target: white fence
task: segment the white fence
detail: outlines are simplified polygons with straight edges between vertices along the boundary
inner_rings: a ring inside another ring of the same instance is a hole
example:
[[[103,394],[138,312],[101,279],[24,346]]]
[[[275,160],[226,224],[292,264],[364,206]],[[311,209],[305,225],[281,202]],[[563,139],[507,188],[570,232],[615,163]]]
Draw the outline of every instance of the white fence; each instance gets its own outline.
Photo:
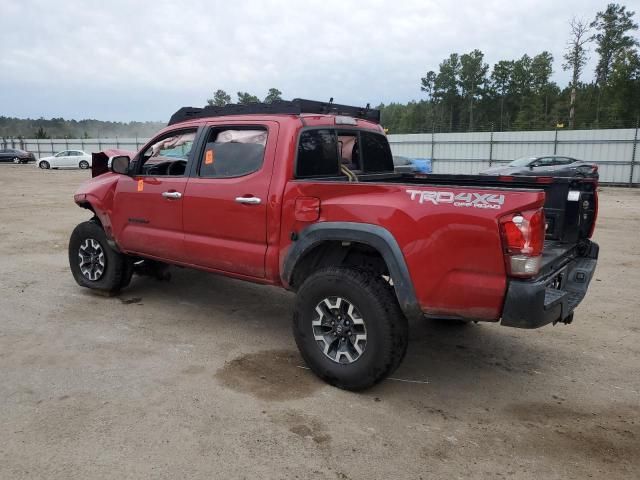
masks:
[[[70,139],[32,139],[0,138],[0,148],[19,148],[34,153],[38,158],[52,155],[65,150],[82,150],[88,153],[93,153],[115,148],[124,150],[137,151],[146,143],[148,139],[142,138],[104,138],[98,139],[94,138]]]
[[[606,130],[572,130],[509,132],[411,134],[392,134],[388,136],[393,153],[415,158],[431,158],[434,173],[463,173],[474,174],[493,165],[498,165],[522,156],[556,154],[570,156],[598,164],[601,182],[640,186],[640,140],[637,129],[610,129]],[[92,153],[111,148],[136,151],[146,143],[147,139],[139,138],[71,139],[38,140],[34,139],[0,139],[0,148],[7,147],[21,148],[33,152],[39,157],[51,155],[62,150],[77,149]]]
[[[640,186],[640,141],[638,129],[610,129],[608,130],[568,130],[546,131],[459,133],[413,134],[393,134],[388,136],[393,154],[416,158],[432,158],[433,173],[458,173],[475,174],[484,169],[505,163],[521,156],[559,154],[599,164],[600,182]]]

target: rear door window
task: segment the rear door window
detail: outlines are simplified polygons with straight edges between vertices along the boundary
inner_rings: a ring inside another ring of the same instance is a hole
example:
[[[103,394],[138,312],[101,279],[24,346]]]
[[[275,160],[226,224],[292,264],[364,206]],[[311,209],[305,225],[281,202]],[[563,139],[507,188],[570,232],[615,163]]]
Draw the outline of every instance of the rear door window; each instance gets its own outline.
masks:
[[[314,129],[303,131],[300,136],[296,168],[296,174],[297,178],[328,176],[340,176],[340,163],[338,155],[338,140],[335,130],[331,129]]]
[[[218,127],[211,129],[200,164],[199,176],[205,178],[229,178],[245,176],[257,171],[262,167],[264,160],[264,155],[267,138],[267,130],[261,126],[252,127]]]
[[[393,157],[387,139],[383,135],[364,131],[360,131],[360,135],[362,156],[363,158],[363,170],[366,172],[388,172],[394,170]]]
[[[296,178],[342,176],[344,167],[357,173],[394,172],[393,156],[385,136],[377,133],[363,130],[310,129],[302,132],[299,139],[296,172]]]

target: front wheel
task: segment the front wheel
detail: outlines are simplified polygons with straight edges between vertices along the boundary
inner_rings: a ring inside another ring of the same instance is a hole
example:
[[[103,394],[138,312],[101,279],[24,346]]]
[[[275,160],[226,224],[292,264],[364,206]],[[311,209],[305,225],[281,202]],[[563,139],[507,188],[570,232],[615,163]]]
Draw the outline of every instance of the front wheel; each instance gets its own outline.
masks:
[[[86,161],[84,160],[79,162],[79,168],[82,169],[88,169],[89,167],[89,163]]]
[[[68,252],[70,268],[74,278],[79,285],[88,288],[105,291],[111,293],[115,293],[128,284],[132,273],[130,258],[116,251],[109,246],[106,235],[100,225],[92,220],[79,224],[73,231],[70,239]]]
[[[45,161],[41,161],[39,164],[39,168],[44,169],[49,169],[50,167],[50,166],[49,162]]]
[[[384,279],[371,273],[344,267],[329,267],[313,273],[302,285],[298,291],[293,320],[294,338],[303,358],[314,373],[330,384],[348,390],[363,390],[383,380],[399,366],[406,352],[408,340],[408,323],[399,306],[392,288]]]
[[[14,164],[18,164],[20,163],[20,159],[18,157],[14,157],[16,158],[12,158],[14,159],[12,160]]]

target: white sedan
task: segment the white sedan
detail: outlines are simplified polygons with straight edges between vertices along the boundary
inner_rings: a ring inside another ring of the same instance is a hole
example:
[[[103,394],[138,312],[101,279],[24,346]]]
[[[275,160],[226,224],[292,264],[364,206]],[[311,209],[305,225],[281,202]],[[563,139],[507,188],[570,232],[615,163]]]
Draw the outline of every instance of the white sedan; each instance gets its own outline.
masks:
[[[37,160],[36,164],[40,169],[59,168],[74,168],[87,169],[91,167],[92,163],[92,158],[91,154],[78,150],[68,150],[57,153],[53,156],[41,158]]]

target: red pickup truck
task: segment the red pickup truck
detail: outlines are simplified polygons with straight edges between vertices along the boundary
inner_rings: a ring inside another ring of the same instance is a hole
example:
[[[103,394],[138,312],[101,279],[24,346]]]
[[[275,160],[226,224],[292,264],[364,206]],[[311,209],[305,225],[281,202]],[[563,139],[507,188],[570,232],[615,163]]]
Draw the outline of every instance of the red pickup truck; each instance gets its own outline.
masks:
[[[191,267],[258,283],[281,286],[297,293],[292,330],[303,358],[315,373],[334,386],[354,390],[368,387],[388,376],[401,363],[408,344],[408,318],[432,317],[452,322],[485,321],[521,328],[534,328],[557,322],[570,323],[575,308],[583,298],[596,267],[599,246],[590,240],[597,216],[597,185],[594,179],[395,173],[391,151],[376,110],[297,99],[269,104],[179,109],[165,128],[133,157],[116,156],[108,169],[106,155],[94,155],[93,178],[82,185],[73,198],[78,205],[92,211],[94,218],[75,227],[69,243],[70,268],[78,285],[114,293],[128,285],[137,266],[167,264]]]

